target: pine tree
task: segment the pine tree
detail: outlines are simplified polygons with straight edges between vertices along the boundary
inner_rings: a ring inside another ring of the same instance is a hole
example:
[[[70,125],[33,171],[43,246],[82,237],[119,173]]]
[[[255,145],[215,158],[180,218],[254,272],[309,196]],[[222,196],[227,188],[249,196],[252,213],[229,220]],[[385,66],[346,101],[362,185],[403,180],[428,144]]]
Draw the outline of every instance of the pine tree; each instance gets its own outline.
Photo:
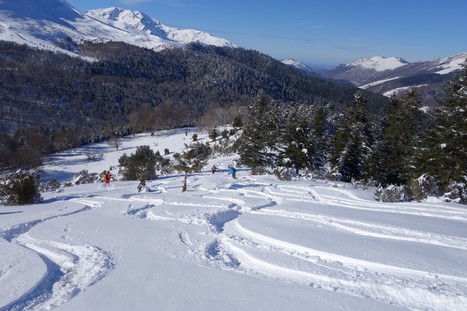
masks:
[[[363,179],[367,177],[367,165],[371,150],[370,146],[371,138],[370,124],[367,111],[367,101],[361,92],[354,95],[354,101],[343,109],[341,116],[342,118],[338,126],[334,139],[333,149],[331,159],[331,164],[333,168],[338,174],[339,179],[344,181],[359,180]]]
[[[275,145],[278,141],[279,132],[278,127],[278,110],[276,105],[272,102],[270,98],[265,95],[260,95],[257,101],[250,109],[250,116],[244,127],[243,133],[237,146],[238,151],[242,163],[252,168],[252,174],[257,174],[262,168],[275,166],[277,155]]]
[[[329,149],[331,137],[328,119],[328,117],[330,114],[328,106],[318,105],[312,106],[312,112],[310,130],[308,134],[308,142],[307,151],[308,159],[310,164],[310,168],[315,169],[321,169],[325,164],[329,156]]]
[[[372,167],[371,172],[372,177],[384,185],[391,184],[407,184],[411,178],[415,178],[415,155],[420,142],[422,112],[420,110],[420,97],[416,90],[409,90],[401,100],[393,96],[388,104],[383,108],[379,128],[378,142],[376,144],[371,162]]]
[[[434,121],[435,124],[425,140],[426,147],[421,158],[424,171],[433,176],[437,180],[441,191],[445,191],[451,182],[466,182],[467,170],[467,60],[463,65],[462,73],[457,76],[453,81],[449,81],[445,88],[446,98],[441,102],[443,106],[433,113]]]
[[[294,169],[296,174],[298,175],[300,170],[310,166],[307,147],[309,144],[309,126],[306,113],[299,107],[293,107],[291,111],[285,126],[284,133],[281,137],[282,144],[285,145],[284,150],[279,154],[280,162],[285,167]]]
[[[157,177],[155,169],[156,163],[156,159],[155,155],[153,151],[148,145],[137,147],[136,152],[128,157],[125,153],[119,160],[119,163],[122,167],[122,173],[125,180],[136,180],[143,181],[155,179]]]

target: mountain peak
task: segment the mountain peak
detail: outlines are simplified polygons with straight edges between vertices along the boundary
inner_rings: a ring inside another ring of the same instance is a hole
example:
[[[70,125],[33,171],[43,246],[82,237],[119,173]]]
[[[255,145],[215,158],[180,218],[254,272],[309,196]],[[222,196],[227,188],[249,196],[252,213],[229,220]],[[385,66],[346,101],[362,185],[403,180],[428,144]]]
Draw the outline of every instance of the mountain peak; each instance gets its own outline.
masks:
[[[85,14],[98,18],[103,19],[109,21],[120,21],[133,22],[137,21],[138,22],[142,22],[150,20],[159,24],[159,22],[145,14],[139,11],[135,11],[123,9],[118,7],[111,7],[107,8],[103,8],[86,11]]]
[[[77,51],[63,50],[61,43],[71,38],[74,42],[89,41],[97,41],[101,42],[112,41],[121,42],[155,50],[160,50],[172,46],[179,46],[194,42],[210,45],[236,47],[225,39],[215,37],[205,32],[191,29],[179,29],[166,26],[155,19],[139,11],[126,10],[118,7],[113,7],[93,10],[83,13],[73,7],[64,0],[13,0],[4,1],[0,0],[0,40],[11,41],[43,49],[58,50],[68,54],[77,56]]]
[[[304,69],[309,67],[305,64],[301,62],[297,61],[294,59],[286,59],[281,61],[283,62],[281,63],[295,67],[299,69]]]
[[[359,67],[367,69],[372,69],[378,72],[395,69],[402,66],[408,65],[409,63],[403,59],[399,57],[392,57],[374,56],[370,58],[362,58],[344,66],[351,67]]]
[[[162,29],[163,25],[158,21],[139,11],[133,11],[124,9],[117,7],[112,7],[108,8],[90,10],[84,13],[87,15],[93,17],[104,23],[108,23],[115,27],[129,31],[134,30],[141,31],[167,39],[167,34]]]
[[[302,62],[292,59],[288,59],[280,61],[284,64],[291,66],[308,74],[315,77],[321,77],[319,74],[314,71],[311,67],[307,65]]]

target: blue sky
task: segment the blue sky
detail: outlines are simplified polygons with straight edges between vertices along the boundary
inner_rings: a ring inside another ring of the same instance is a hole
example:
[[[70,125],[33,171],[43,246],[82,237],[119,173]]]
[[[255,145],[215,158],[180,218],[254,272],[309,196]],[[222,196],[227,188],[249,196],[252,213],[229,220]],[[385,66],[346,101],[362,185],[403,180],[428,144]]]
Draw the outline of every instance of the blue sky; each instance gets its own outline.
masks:
[[[278,59],[292,58],[316,66],[332,66],[353,61],[360,58],[378,55],[402,57],[408,61],[429,60],[455,55],[467,51],[467,0],[284,0],[66,0],[80,11],[117,6],[125,9],[140,10],[168,26],[180,28],[192,28],[208,32],[215,36],[224,38],[241,47],[260,51]]]

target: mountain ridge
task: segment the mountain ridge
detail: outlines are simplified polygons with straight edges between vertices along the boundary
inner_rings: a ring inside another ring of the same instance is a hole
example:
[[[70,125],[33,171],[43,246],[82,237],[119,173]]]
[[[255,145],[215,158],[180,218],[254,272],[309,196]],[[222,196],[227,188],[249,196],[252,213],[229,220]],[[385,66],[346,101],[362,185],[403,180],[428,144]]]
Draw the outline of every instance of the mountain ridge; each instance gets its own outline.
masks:
[[[423,100],[427,102],[429,106],[436,106],[438,101],[443,95],[443,91],[444,81],[451,79],[455,73],[459,71],[463,62],[467,61],[467,53],[461,53],[456,55],[425,61],[419,61],[411,63],[399,57],[386,57],[377,56],[369,58],[363,58],[348,64],[342,64],[337,66],[330,70],[319,72],[323,77],[335,80],[345,80],[360,88],[382,94],[388,97],[405,91],[411,88],[416,88],[422,96]]]
[[[14,42],[27,45],[36,48],[62,52],[74,56],[80,56],[78,51],[68,49],[63,47],[63,43],[71,40],[78,43],[86,41],[99,42],[115,41],[152,49],[156,51],[175,46],[182,46],[189,43],[197,42],[209,45],[235,47],[232,43],[225,39],[215,37],[205,32],[192,29],[178,29],[164,25],[157,20],[139,11],[132,11],[114,7],[80,12],[64,0],[39,0],[32,2],[24,0],[18,0],[14,2],[0,2],[0,40]]]

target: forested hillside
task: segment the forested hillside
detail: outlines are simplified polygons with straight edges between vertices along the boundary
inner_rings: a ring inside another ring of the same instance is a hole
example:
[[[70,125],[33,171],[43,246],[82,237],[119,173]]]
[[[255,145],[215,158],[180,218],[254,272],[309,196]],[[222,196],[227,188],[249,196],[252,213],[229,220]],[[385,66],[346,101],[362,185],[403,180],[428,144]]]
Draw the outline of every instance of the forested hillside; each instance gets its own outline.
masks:
[[[83,54],[97,60],[92,62],[52,52],[36,50],[6,42],[0,42],[0,69],[2,88],[1,99],[3,130],[9,130],[40,125],[52,128],[75,126],[101,128],[109,122],[125,128],[127,115],[143,105],[155,106],[163,104],[180,105],[189,108],[190,114],[179,125],[192,124],[212,104],[224,104],[239,101],[247,105],[261,91],[275,100],[304,103],[333,103],[340,107],[350,100],[356,89],[335,85],[323,80],[308,77],[261,53],[240,49],[208,47],[194,44],[184,49],[171,49],[159,53],[121,43],[87,44],[78,47]],[[370,96],[370,102],[378,108],[385,101],[382,97]]]
[[[195,125],[202,115],[212,106],[223,106],[233,104],[244,106],[251,105],[257,95],[261,93],[281,102],[310,105],[315,103],[331,105],[336,111],[350,102],[356,89],[335,84],[308,76],[259,52],[237,48],[219,47],[191,44],[183,48],[168,49],[158,52],[121,43],[86,43],[79,45],[70,40],[63,47],[79,51],[83,58],[75,58],[59,53],[33,49],[13,43],[0,42],[0,80],[1,86],[0,103],[1,119],[0,130],[4,138],[2,142],[5,166],[17,161],[24,162],[18,155],[18,150],[24,150],[25,156],[37,159],[36,152],[41,154],[72,147],[118,135],[151,130]],[[370,110],[377,111],[387,99],[367,92]],[[40,140],[40,145],[34,152],[25,146],[35,145]]]

